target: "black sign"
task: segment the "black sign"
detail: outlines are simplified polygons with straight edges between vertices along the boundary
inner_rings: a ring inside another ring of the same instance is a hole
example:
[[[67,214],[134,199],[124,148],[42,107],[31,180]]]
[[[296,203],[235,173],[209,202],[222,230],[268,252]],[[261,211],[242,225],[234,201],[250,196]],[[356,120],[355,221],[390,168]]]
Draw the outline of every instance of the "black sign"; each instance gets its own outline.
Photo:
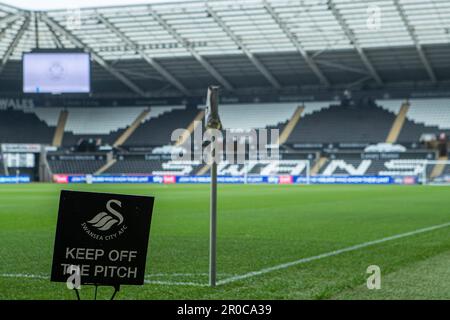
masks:
[[[144,281],[146,259],[154,197],[148,197],[99,193],[62,191],[60,201],[52,267],[51,281],[60,282],[66,282],[69,278],[78,273],[81,284],[116,285],[124,284],[131,285],[142,285]]]

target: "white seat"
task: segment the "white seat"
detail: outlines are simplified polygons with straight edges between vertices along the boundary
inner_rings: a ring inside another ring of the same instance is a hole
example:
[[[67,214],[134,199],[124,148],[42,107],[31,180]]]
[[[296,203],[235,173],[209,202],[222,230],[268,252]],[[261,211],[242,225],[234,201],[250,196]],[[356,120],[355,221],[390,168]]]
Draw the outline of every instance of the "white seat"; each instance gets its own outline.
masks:
[[[75,134],[108,134],[113,131],[124,128],[130,125],[146,107],[108,107],[104,108],[68,108],[69,113],[65,130],[67,132],[72,132]]]
[[[392,99],[387,100],[378,100],[376,101],[377,105],[386,110],[392,112],[396,115],[398,114],[402,105],[405,101],[406,100],[394,99]]]
[[[221,120],[225,129],[239,129],[246,130],[264,128],[271,126],[276,126],[281,123],[288,121],[293,115],[298,106],[304,105],[302,103],[291,102],[289,103],[265,103],[243,104],[221,104],[219,111]],[[309,114],[320,110],[329,106],[332,102],[307,102],[304,104],[305,110],[303,114]]]
[[[436,126],[440,129],[446,130],[450,129],[450,99],[446,98],[441,98],[439,99],[412,99],[410,102],[411,107],[407,115],[407,118],[415,122],[424,124],[427,126]]]
[[[330,107],[331,105],[336,104],[336,101],[322,101],[318,102],[306,102],[304,103],[305,109],[302,115],[302,116],[311,114],[315,112],[318,112],[322,110]]]
[[[174,106],[152,106],[150,110],[150,113],[144,118],[143,122],[156,118],[166,113],[170,112],[174,110],[181,110],[186,109],[186,106],[184,105],[178,105]]]
[[[43,121],[49,126],[52,126],[56,128],[59,117],[60,111],[63,109],[61,108],[39,107],[38,108],[24,109],[23,111],[26,113],[34,113],[39,119]]]

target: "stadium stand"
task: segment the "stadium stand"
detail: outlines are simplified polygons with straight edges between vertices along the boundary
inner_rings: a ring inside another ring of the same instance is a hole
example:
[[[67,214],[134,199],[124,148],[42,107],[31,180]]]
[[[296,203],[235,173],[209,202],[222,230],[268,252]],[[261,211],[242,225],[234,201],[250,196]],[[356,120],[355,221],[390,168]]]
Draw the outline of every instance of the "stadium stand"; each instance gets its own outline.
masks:
[[[32,113],[36,115],[40,120],[45,122],[48,126],[52,127],[56,127],[57,125],[58,120],[60,112],[61,112],[62,108],[61,108],[39,107],[41,108],[30,108],[24,109],[22,110],[26,113]]]
[[[55,128],[48,125],[37,117],[35,113],[25,112],[22,110],[5,109],[0,111],[0,143],[30,143],[51,144]]]
[[[155,171],[162,171],[162,162],[153,160],[154,161],[144,160],[119,160],[107,170],[106,169],[105,173],[110,174],[151,174]]]
[[[358,142],[375,143],[385,140],[395,118],[395,114],[374,105],[368,105],[364,106],[358,105],[331,105],[330,107],[312,111],[307,106],[305,110],[305,115],[293,130],[290,136],[287,140],[287,143],[301,143]]]
[[[68,109],[69,115],[66,127],[66,131],[72,132],[77,135],[84,134],[91,134],[106,135],[111,132],[127,126],[142,112],[144,108],[124,107],[118,108],[72,108]]]
[[[449,110],[450,106],[450,99],[414,99],[410,100],[411,108],[407,116],[411,120],[417,123],[422,123],[429,127],[437,127],[441,130],[450,130],[450,114]]]
[[[102,167],[106,162],[106,156],[102,155],[75,155],[77,154],[64,155],[50,154],[47,158],[52,174],[92,174]]]
[[[2,155],[0,153],[0,176],[2,175],[6,175],[5,166],[5,164],[4,164]]]
[[[407,120],[405,122],[398,138],[398,142],[415,142],[420,140],[423,134],[437,134],[441,132],[450,133],[450,114],[449,110],[450,106],[450,99],[440,98],[442,99],[411,99],[409,102],[410,107],[406,115]],[[400,100],[378,100],[377,103],[383,108],[397,114],[401,106],[404,101]]]
[[[408,120],[405,124],[403,129],[400,134],[399,141],[420,141],[422,134],[434,134],[436,135],[442,132],[450,133],[450,114],[449,110],[450,106],[450,99],[414,99],[410,101],[410,109],[407,115]]]
[[[125,130],[139,115],[147,107],[126,107],[82,108],[51,108],[43,107],[41,108],[31,108],[20,110],[4,109],[0,110],[0,141],[4,143],[36,143],[51,144],[61,111],[67,109],[68,115],[64,130],[63,143],[64,146],[74,146],[82,139],[101,139],[103,144],[113,144],[116,140]],[[144,121],[149,121],[173,110],[185,108],[184,106],[166,106],[162,107],[154,106]],[[28,130],[19,130],[23,127]]]
[[[105,173],[110,174],[129,174],[133,175],[138,174],[163,175],[194,175],[201,164],[199,161],[182,161],[160,160],[127,159],[129,160],[119,159],[115,164],[108,169]]]
[[[378,100],[377,104],[335,105],[333,101],[294,103],[226,104],[220,109],[223,127],[246,130],[253,128],[277,128],[282,132],[289,124],[293,125],[286,138],[286,144],[303,143],[359,143],[371,143],[384,142],[405,100]],[[101,138],[103,144],[113,144],[140,116],[147,107],[47,108],[43,108],[5,109],[0,110],[0,139],[2,143],[34,143],[51,144],[62,111],[66,110],[68,115],[64,128],[63,147],[75,146],[81,138]],[[105,168],[104,174],[177,174],[182,175],[202,172],[202,166],[194,163],[175,163],[167,159],[158,160],[141,157],[122,157],[118,153],[107,163],[106,157],[100,158],[86,154],[80,157],[72,153],[67,158],[48,155],[48,162],[52,173],[81,174],[94,174],[101,168]],[[148,147],[152,148],[175,144],[169,137],[175,128],[191,128],[193,119],[202,119],[201,107],[195,108],[178,105],[179,106],[153,106],[136,129],[124,143],[123,147]],[[319,155],[311,165],[311,174],[334,175],[354,174],[381,175],[387,174],[408,175],[419,172],[425,159],[420,155],[412,155],[407,159],[362,159],[360,152],[357,157],[328,158],[327,154]],[[424,133],[450,132],[450,113],[447,112],[449,99],[412,99],[398,138],[399,143],[418,142]],[[257,163],[247,170],[249,174],[272,174],[265,163]],[[243,167],[227,165],[218,170],[224,174],[237,175],[246,171]],[[439,172],[439,176],[448,175],[449,168],[446,164]],[[295,174],[289,167],[284,173]],[[3,166],[0,162],[0,174],[4,173]],[[432,173],[433,166],[426,169]]]
[[[376,104],[380,107],[395,114],[398,114],[402,105],[402,104],[406,102],[405,100],[393,99],[379,99],[381,100],[376,100]]]
[[[224,129],[244,129],[244,130],[256,128],[265,128],[271,126],[276,126],[281,123],[285,122],[291,118],[295,111],[298,105],[295,103],[266,103],[262,104],[228,104],[221,105],[219,112]]]
[[[94,160],[66,160],[64,161],[58,160],[54,161],[49,161],[50,168],[53,174],[62,174],[60,173],[69,174],[92,174],[98,170],[104,163],[104,161]]]
[[[151,110],[157,109],[155,111],[151,111],[149,115],[139,127],[133,133],[124,144],[125,147],[150,146],[159,146],[172,144],[171,135],[174,130],[180,128],[186,129],[198,113],[200,111],[195,108],[187,108],[184,106],[171,106],[173,107],[151,108]]]
[[[101,139],[104,144],[113,144],[120,134],[122,130],[131,124],[145,108],[128,107],[112,108],[72,108],[68,109],[68,115],[63,142],[64,145],[68,146],[76,144],[79,140],[88,138]]]

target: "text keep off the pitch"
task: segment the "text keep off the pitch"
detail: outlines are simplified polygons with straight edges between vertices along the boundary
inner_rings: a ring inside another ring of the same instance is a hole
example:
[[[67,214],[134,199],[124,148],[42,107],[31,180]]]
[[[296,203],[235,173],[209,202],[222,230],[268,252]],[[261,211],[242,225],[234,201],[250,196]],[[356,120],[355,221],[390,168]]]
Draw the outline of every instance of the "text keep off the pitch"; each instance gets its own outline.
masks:
[[[64,282],[73,274],[73,266],[78,268],[81,284],[116,285],[124,284],[133,285],[142,285],[144,280],[147,250],[154,197],[148,197],[86,192],[62,191],[60,201],[52,267],[51,281]]]

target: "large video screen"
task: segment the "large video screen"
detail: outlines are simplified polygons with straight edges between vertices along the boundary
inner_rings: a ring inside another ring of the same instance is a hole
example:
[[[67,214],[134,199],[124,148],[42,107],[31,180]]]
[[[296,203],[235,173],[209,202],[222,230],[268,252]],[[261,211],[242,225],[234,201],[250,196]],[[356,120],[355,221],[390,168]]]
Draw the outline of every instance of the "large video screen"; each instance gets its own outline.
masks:
[[[51,93],[55,94],[66,93],[90,93],[90,57],[88,53],[25,53],[23,56],[23,91],[26,93]]]

